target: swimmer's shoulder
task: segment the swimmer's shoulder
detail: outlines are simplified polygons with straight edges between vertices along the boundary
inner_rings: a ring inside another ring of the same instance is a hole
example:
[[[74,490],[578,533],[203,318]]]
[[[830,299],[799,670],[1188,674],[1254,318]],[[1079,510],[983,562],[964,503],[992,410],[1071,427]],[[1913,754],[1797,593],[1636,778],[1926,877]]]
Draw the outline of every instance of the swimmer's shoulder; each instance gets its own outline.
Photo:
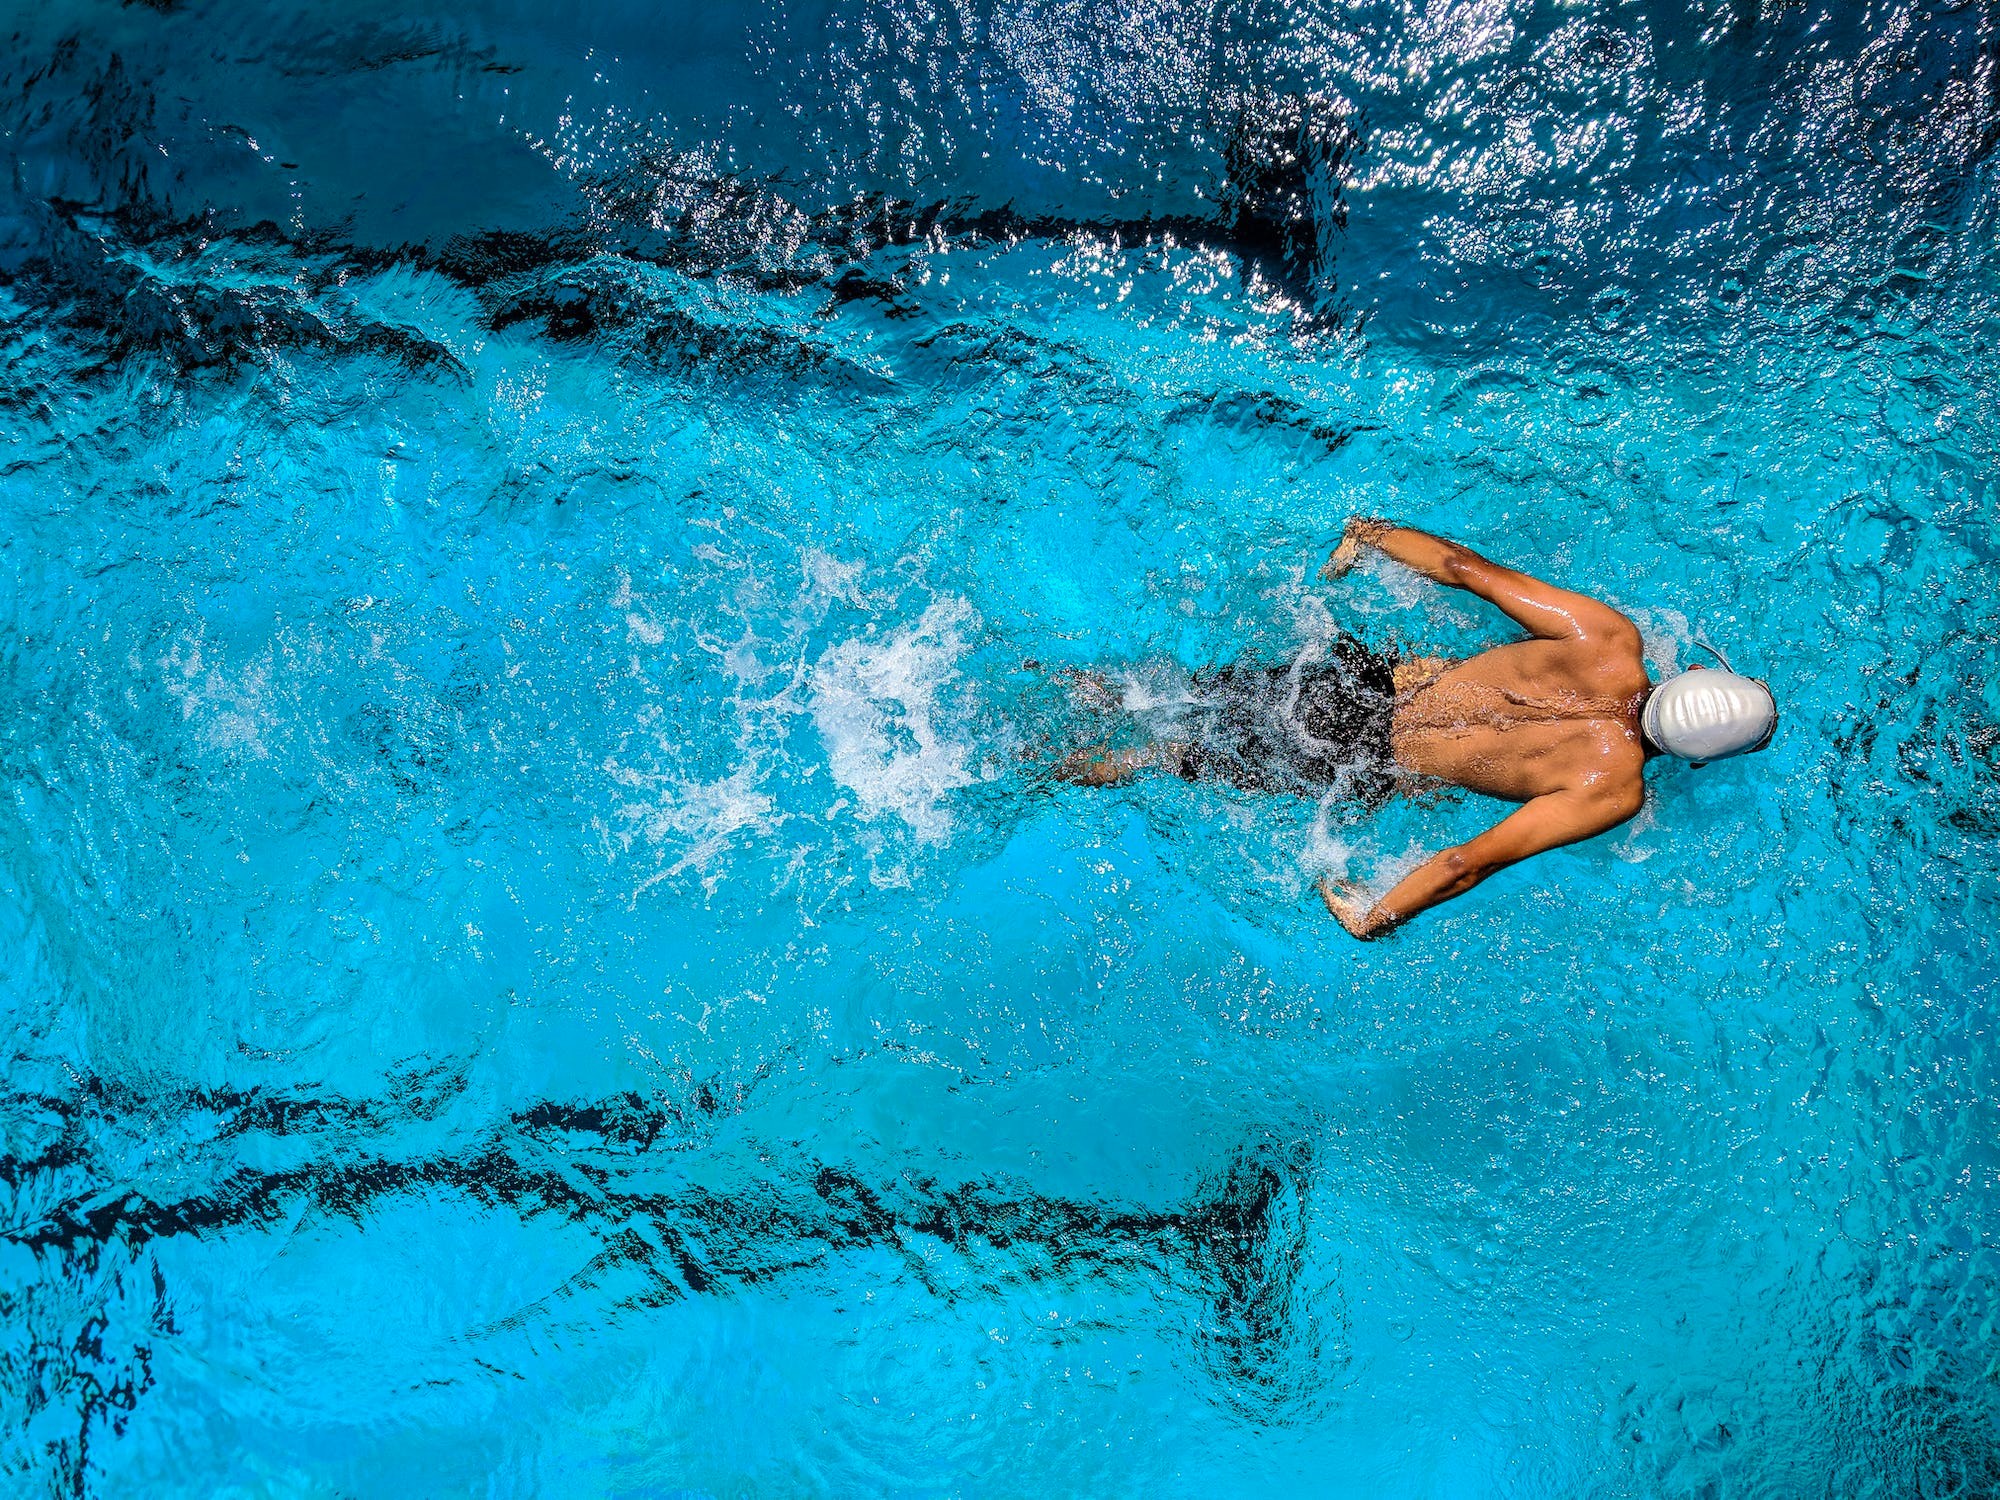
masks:
[[[1651,684],[1645,670],[1643,637],[1634,621],[1604,605],[1601,614],[1575,643],[1568,657],[1591,688],[1608,696],[1618,697],[1645,691]]]
[[[1604,755],[1590,764],[1580,767],[1562,790],[1579,837],[1590,837],[1619,826],[1637,815],[1644,805],[1643,753],[1614,742],[1603,745]]]
[[[1615,607],[1601,600],[1585,596],[1575,596],[1576,602],[1570,613],[1575,637],[1609,650],[1639,650],[1641,646],[1641,631],[1633,620]]]

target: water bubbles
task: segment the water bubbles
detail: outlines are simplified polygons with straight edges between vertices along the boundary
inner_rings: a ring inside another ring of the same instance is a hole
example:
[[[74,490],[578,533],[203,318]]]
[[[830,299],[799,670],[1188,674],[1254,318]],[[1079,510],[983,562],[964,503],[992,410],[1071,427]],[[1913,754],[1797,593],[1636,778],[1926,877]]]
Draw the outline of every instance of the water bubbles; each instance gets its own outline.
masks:
[[[1556,376],[1566,396],[1562,409],[1567,420],[1578,427],[1594,427],[1610,420],[1627,406],[1625,395],[1628,379],[1623,366],[1609,359],[1588,355],[1565,357],[1556,366]]]

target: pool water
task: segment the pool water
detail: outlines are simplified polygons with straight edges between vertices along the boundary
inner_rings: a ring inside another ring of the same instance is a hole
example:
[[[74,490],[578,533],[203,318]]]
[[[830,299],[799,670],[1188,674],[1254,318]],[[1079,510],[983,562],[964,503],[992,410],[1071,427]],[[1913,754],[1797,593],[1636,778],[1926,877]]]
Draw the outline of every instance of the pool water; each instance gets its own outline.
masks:
[[[2000,1493],[2000,1071],[1993,939],[2000,807],[1997,18],[1986,4],[1329,3],[845,0],[782,6],[16,4],[0,66],[1,560],[1,1488],[58,1496],[1965,1496]],[[1784,719],[1770,752],[1697,770],[1658,766],[1633,824],[1511,870],[1383,943],[1354,944],[1312,892],[1325,871],[1380,883],[1503,810],[1469,795],[1381,812],[1151,777],[1105,792],[1054,783],[1050,760],[1102,727],[1062,674],[1102,669],[1143,702],[1189,669],[1311,652],[1337,633],[1451,653],[1507,638],[1499,616],[1382,563],[1328,585],[1316,568],[1351,513],[1397,516],[1628,610],[1664,672],[1713,644],[1776,687]]]

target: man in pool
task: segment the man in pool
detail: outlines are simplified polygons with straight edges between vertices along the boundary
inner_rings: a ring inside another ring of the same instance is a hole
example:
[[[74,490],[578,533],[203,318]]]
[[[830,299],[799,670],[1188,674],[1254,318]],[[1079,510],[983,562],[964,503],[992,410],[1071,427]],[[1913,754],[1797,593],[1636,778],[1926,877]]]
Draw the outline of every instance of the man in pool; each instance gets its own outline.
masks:
[[[1340,577],[1370,548],[1436,581],[1486,599],[1529,633],[1526,639],[1491,648],[1459,662],[1385,654],[1343,637],[1322,658],[1282,667],[1234,666],[1193,678],[1193,734],[1131,750],[1081,752],[1064,762],[1058,773],[1083,785],[1111,785],[1146,767],[1170,769],[1190,779],[1220,779],[1251,789],[1345,796],[1375,807],[1395,794],[1442,782],[1522,805],[1486,832],[1428,859],[1377,899],[1352,881],[1325,879],[1319,889],[1329,911],[1356,938],[1369,939],[1469,890],[1497,871],[1543,851],[1594,837],[1630,819],[1644,803],[1643,766],[1656,753],[1697,763],[1762,749],[1774,735],[1778,712],[1768,685],[1727,670],[1684,673],[1656,686],[1646,676],[1639,629],[1615,608],[1486,560],[1464,546],[1382,520],[1351,519],[1321,576]]]

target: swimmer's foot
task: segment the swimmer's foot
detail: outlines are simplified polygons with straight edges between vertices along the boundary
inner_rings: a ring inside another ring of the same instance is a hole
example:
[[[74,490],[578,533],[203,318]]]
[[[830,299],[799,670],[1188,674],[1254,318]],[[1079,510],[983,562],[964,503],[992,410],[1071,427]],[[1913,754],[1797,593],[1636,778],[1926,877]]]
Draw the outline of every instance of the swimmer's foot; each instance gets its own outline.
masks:
[[[1330,581],[1344,576],[1356,566],[1361,559],[1364,547],[1376,544],[1384,533],[1394,528],[1388,523],[1375,518],[1355,517],[1350,519],[1337,546],[1320,571],[1320,578]]]
[[[1133,775],[1140,768],[1138,751],[1113,752],[1104,746],[1075,750],[1058,762],[1053,773],[1057,779],[1076,785],[1092,787],[1114,786]]]

